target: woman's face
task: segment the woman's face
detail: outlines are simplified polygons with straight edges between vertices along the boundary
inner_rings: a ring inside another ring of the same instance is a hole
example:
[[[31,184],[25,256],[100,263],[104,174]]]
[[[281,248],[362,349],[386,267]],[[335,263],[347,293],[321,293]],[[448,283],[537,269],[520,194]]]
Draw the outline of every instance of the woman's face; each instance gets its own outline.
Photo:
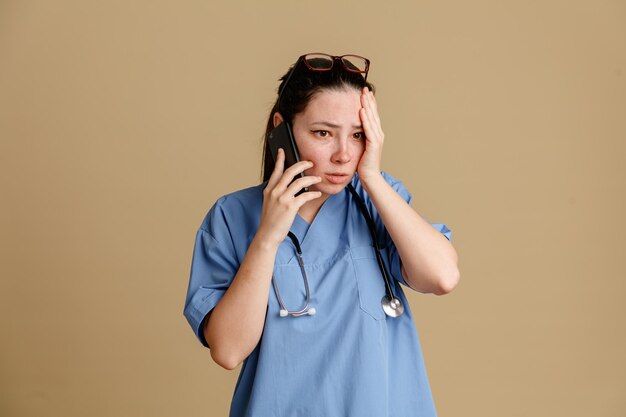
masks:
[[[362,155],[365,149],[365,136],[359,114],[361,108],[360,91],[349,88],[340,90],[323,90],[315,94],[303,112],[296,115],[293,122],[293,131],[301,160],[308,160],[313,162],[314,166],[305,172],[305,175],[319,176],[323,181],[309,188],[328,195],[335,194],[343,190],[351,180],[357,168]]]

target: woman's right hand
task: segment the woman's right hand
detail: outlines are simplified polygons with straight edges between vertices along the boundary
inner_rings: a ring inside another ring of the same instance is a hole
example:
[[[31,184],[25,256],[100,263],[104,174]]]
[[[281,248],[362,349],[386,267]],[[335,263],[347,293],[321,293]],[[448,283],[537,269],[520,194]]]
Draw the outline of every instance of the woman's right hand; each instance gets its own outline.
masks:
[[[295,176],[312,167],[313,163],[309,161],[301,161],[284,170],[284,162],[285,158],[283,149],[279,149],[274,169],[263,192],[263,205],[260,225],[256,235],[267,242],[278,246],[287,235],[298,211],[304,204],[322,196],[321,192],[317,191],[305,192],[296,197],[295,194],[303,188],[320,182],[322,178],[314,176],[306,176],[297,179],[291,183]]]

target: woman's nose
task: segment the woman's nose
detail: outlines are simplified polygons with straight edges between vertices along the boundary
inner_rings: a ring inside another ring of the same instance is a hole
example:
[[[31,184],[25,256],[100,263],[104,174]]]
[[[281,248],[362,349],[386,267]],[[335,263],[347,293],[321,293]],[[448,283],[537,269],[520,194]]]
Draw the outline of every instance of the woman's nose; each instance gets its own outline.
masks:
[[[333,162],[340,163],[344,164],[350,162],[351,159],[351,155],[347,140],[341,139],[337,141],[335,152],[332,154]]]

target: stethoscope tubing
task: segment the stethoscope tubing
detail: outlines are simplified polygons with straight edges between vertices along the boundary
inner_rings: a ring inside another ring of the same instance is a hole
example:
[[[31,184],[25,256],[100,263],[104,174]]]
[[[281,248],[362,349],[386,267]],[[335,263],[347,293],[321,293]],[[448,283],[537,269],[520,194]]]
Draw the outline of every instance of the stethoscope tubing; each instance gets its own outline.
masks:
[[[292,232],[288,232],[288,235],[296,248],[299,264],[305,285],[305,290],[306,302],[303,308],[297,311],[291,311],[286,308],[279,293],[275,279],[272,276],[272,282],[277,299],[281,308],[281,316],[291,315],[293,316],[310,315],[315,314],[315,309],[311,309],[309,306],[310,294],[310,290],[302,256],[301,248],[298,239]]]
[[[371,216],[363,200],[357,193],[352,184],[348,184],[348,188],[366,221],[375,249],[376,259],[384,281],[386,294],[382,301],[385,313],[392,317],[397,317],[402,314],[403,308],[402,303],[395,295],[390,283],[388,272],[381,255],[376,228]],[[309,306],[310,300],[310,291],[303,260],[301,247],[297,238],[292,232],[288,232],[288,236],[292,241],[296,249],[299,264],[305,285],[306,295],[306,301],[304,307],[296,311],[291,311],[286,308],[280,295],[276,281],[272,275],[272,282],[275,293],[280,306],[280,314],[282,318],[289,315],[297,317],[304,315],[312,315],[316,314],[316,309]]]
[[[348,189],[356,201],[366,221],[374,244],[376,257],[384,280],[387,295],[391,300],[395,299],[395,295],[391,286],[390,283],[386,267],[383,261],[380,253],[380,249],[378,241],[378,237],[373,220],[362,198],[358,194],[352,185],[353,184],[348,184]]]

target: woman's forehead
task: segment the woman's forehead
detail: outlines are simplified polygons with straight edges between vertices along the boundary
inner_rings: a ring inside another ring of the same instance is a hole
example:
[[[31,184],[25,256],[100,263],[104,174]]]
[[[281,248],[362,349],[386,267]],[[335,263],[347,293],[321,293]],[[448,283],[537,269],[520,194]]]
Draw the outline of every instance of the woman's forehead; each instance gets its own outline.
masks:
[[[320,121],[317,119],[342,125],[347,124],[353,125],[360,124],[359,111],[361,107],[360,98],[360,92],[354,89],[344,89],[340,90],[322,90],[314,95],[300,116],[308,122]]]

